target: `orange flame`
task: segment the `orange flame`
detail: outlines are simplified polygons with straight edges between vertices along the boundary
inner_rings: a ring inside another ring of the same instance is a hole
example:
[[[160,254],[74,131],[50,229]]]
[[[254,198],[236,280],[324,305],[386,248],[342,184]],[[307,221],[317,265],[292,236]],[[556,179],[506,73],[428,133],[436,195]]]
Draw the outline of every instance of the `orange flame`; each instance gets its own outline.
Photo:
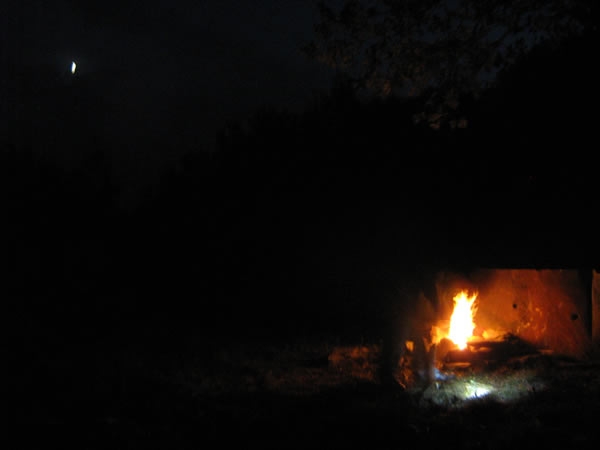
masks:
[[[475,304],[477,297],[477,293],[470,296],[466,291],[462,291],[454,297],[454,309],[451,317],[448,338],[456,344],[461,351],[466,348],[468,339],[472,336],[473,331],[475,328],[474,318],[477,308]]]

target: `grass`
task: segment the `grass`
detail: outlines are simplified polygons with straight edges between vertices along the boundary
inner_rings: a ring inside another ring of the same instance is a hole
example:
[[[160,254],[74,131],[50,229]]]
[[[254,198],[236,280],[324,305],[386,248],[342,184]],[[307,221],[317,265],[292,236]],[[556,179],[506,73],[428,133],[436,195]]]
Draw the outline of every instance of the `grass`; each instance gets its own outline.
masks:
[[[76,383],[80,390],[66,393],[64,384],[45,384],[44,389],[55,389],[52,396],[32,398],[33,403],[45,400],[46,406],[33,415],[19,415],[20,425],[26,430],[42,430],[27,436],[42,440],[44,447],[113,448],[214,448],[232,445],[248,448],[480,448],[493,449],[559,445],[565,448],[594,448],[599,444],[597,419],[600,409],[600,365],[597,359],[576,361],[545,354],[525,355],[495,364],[483,363],[441,367],[454,378],[427,387],[390,390],[380,385],[377,379],[378,346],[374,343],[342,342],[338,339],[220,342],[216,345],[205,338],[188,341],[175,352],[173,346],[146,352],[130,348],[122,353],[116,369],[108,370],[103,359]],[[56,362],[56,367],[74,367]],[[47,404],[63,401],[54,408]]]

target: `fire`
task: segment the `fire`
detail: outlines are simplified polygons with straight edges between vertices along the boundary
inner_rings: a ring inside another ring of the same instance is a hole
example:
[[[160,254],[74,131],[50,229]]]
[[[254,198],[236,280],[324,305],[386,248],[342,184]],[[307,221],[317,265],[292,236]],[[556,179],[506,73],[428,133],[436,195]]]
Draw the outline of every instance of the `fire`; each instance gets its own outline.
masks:
[[[475,327],[474,318],[477,309],[475,303],[477,297],[477,293],[470,296],[466,291],[462,291],[454,297],[454,309],[451,317],[448,338],[456,344],[461,351],[467,347],[467,340],[471,337]]]

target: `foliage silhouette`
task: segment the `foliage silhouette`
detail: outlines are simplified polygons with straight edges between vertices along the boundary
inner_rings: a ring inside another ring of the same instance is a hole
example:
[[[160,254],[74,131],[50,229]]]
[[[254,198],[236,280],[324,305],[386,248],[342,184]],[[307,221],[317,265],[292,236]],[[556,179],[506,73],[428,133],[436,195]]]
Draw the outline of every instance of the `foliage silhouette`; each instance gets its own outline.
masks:
[[[423,119],[435,127],[461,117],[455,112],[464,94],[478,96],[493,81],[497,72],[510,67],[533,47],[543,42],[560,42],[566,38],[597,32],[592,17],[597,17],[598,5],[587,0],[577,1],[541,1],[534,0],[510,4],[496,0],[484,1],[374,1],[349,0],[342,2],[319,1],[320,21],[315,27],[315,39],[304,47],[308,55],[350,75],[358,87],[367,89],[379,95],[427,95],[428,103]]]

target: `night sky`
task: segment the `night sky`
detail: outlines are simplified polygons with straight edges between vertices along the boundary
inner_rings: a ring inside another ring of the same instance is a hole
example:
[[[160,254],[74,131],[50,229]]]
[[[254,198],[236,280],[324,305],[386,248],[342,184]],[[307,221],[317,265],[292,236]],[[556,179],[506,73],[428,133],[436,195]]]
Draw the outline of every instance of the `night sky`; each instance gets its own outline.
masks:
[[[310,2],[292,0],[257,2],[233,0],[217,1],[186,1],[172,2],[156,0],[141,2],[71,2],[62,0],[55,2],[32,1],[22,3],[24,37],[20,55],[24,64],[50,64],[58,70],[69,68],[72,60],[78,61],[80,76],[99,74],[108,85],[99,87],[120,106],[142,111],[150,104],[156,105],[147,115],[172,112],[179,105],[192,103],[212,121],[205,129],[213,128],[227,117],[236,118],[266,104],[297,109],[314,90],[328,87],[327,70],[301,55],[300,49],[312,36],[312,29],[316,16]]]
[[[228,122],[242,120],[263,106],[296,111],[304,107],[315,93],[329,89],[332,71],[301,54],[300,49],[312,36],[312,30],[316,17],[312,2],[293,0],[250,2],[238,0],[210,1],[102,1],[80,2],[60,0],[15,2],[14,21],[9,22],[17,32],[15,41],[10,37],[17,59],[17,71],[24,67],[32,71],[44,69],[46,76],[67,76],[72,60],[77,62],[77,76],[86,80],[92,93],[100,98],[104,113],[101,119],[102,134],[122,153],[128,153],[133,145],[140,146],[142,142],[160,143],[170,149],[159,156],[150,151],[137,153],[132,157],[121,157],[149,165],[153,174],[159,166],[171,167],[176,159],[189,150],[214,151],[216,133]]]
[[[414,258],[439,265],[464,253],[470,264],[543,265],[571,264],[589,263],[595,258],[587,244],[592,227],[589,214],[595,177],[587,147],[596,127],[585,106],[597,95],[596,73],[589,53],[594,29],[562,46],[541,46],[501,76],[497,86],[459,104],[467,125],[438,131],[414,119],[430,106],[421,99],[358,99],[328,67],[308,58],[300,50],[313,39],[319,18],[314,2],[287,0],[253,2],[237,0],[203,1],[30,1],[10,3],[3,31],[6,54],[14,57],[2,75],[16,76],[16,89],[7,90],[16,101],[12,161],[12,197],[25,226],[17,226],[25,251],[17,253],[27,267],[29,251],[44,261],[63,257],[66,266],[78,266],[65,247],[83,258],[91,258],[86,245],[106,246],[99,266],[115,271],[123,282],[136,283],[110,264],[114,259],[124,264],[121,251],[160,274],[163,269],[191,284],[199,272],[213,283],[217,272],[239,288],[263,289],[273,269],[272,297],[305,277],[328,283],[339,275],[355,279],[391,261],[412,264]],[[138,247],[120,246],[130,242],[119,221],[124,209],[134,214],[122,222]],[[41,263],[23,277],[45,277]],[[70,72],[72,61],[78,63],[75,75]],[[55,274],[69,282],[67,272]]]

